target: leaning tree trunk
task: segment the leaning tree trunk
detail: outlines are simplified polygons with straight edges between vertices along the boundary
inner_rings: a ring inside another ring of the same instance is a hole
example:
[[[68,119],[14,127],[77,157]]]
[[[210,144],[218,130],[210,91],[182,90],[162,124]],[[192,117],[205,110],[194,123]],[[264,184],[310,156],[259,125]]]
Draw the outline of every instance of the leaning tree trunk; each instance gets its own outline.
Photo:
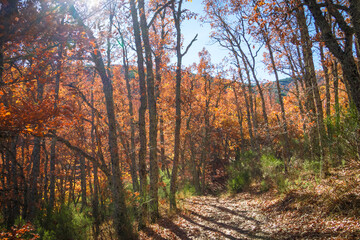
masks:
[[[352,17],[351,21],[354,28],[351,28],[347,25],[343,24],[341,28],[344,32],[344,44],[340,45],[340,44],[333,33],[330,25],[327,21],[322,12],[321,7],[316,0],[304,0],[304,2],[308,7],[311,13],[315,20],[316,25],[318,26],[321,32],[322,38],[325,44],[332,54],[338,59],[341,64],[343,70],[343,74],[345,82],[348,81],[350,88],[350,95],[352,100],[356,107],[358,112],[360,113],[360,73],[357,67],[357,65],[353,56],[353,34],[355,33],[358,42],[360,35],[360,29],[359,25],[360,19],[359,14],[360,10],[359,1],[354,0],[350,0],[350,13]],[[338,13],[338,9],[330,9],[333,11]],[[342,45],[344,46],[342,49]]]
[[[265,32],[263,32],[263,36],[267,47],[269,52],[272,67],[275,75],[278,98],[280,105],[282,121],[283,134],[284,148],[284,161],[285,173],[289,172],[288,171],[288,165],[290,161],[290,151],[289,153],[290,147],[289,141],[290,139],[288,133],[288,127],[285,110],[283,99],[281,91],[280,83],[275,61],[274,56],[273,50],[271,45],[269,37],[266,33],[267,29],[265,27]]]
[[[110,154],[112,178],[111,179],[111,188],[114,207],[113,214],[113,218],[115,231],[119,239],[135,239],[135,236],[133,232],[132,227],[127,211],[125,200],[125,192],[121,172],[119,166],[120,161],[117,140],[116,122],[115,113],[115,107],[113,95],[113,87],[111,81],[107,75],[104,63],[100,51],[93,51],[92,56],[98,72],[102,81],[107,113],[108,127],[108,142]],[[97,42],[92,32],[83,22],[73,5],[70,5],[70,13],[74,19],[78,22],[79,25],[83,27],[90,40]],[[96,49],[100,49],[96,43]]]

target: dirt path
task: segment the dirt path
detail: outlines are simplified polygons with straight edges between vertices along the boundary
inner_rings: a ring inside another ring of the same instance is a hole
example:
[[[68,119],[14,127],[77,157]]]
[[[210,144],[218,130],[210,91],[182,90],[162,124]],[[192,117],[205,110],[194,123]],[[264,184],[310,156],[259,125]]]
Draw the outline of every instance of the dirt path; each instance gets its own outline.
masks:
[[[171,218],[163,218],[140,233],[140,239],[198,239],[202,240],[213,239],[285,239],[291,240],[296,239],[352,239],[356,240],[360,239],[360,220],[356,217],[344,216],[338,213],[333,215],[325,206],[323,201],[327,198],[319,198],[319,195],[300,192],[292,192],[281,197],[276,194],[269,192],[264,194],[242,193],[230,197],[216,197],[210,196],[192,197],[181,201],[182,212]]]
[[[189,229],[189,238],[198,239],[269,239],[269,233],[266,232],[265,224],[267,220],[265,216],[261,214],[259,210],[249,205],[247,199],[225,198],[224,199],[213,197],[195,197],[186,201],[185,208],[189,215],[183,215],[180,224],[191,227]]]
[[[261,193],[255,188],[250,191],[241,193],[231,196],[216,197],[210,196],[204,196],[192,197],[181,200],[179,206],[182,211],[178,214],[170,218],[164,217],[156,224],[151,225],[144,231],[140,232],[140,239],[217,239],[279,239],[283,240],[306,239],[337,240],[341,239],[360,240],[360,166],[356,166],[333,171],[331,175],[319,182],[315,181],[315,177],[311,175],[302,175],[303,182],[291,184],[293,189],[281,194],[272,189],[265,193]]]
[[[158,224],[153,225],[144,232],[144,238],[161,239],[271,239],[269,230],[267,227],[267,219],[255,206],[249,202],[253,199],[240,198],[222,198],[207,196],[201,197],[193,197],[183,201],[183,212],[173,219],[164,218],[160,220]]]

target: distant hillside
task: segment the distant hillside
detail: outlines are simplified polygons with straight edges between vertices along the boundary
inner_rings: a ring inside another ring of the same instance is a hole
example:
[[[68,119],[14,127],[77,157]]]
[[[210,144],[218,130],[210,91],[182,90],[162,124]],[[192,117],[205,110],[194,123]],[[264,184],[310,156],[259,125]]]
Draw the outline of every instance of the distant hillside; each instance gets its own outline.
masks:
[[[290,78],[286,78],[279,80],[280,85],[285,88],[289,87],[287,86],[289,85],[293,82],[292,78],[288,77]]]
[[[279,80],[280,85],[281,89],[282,93],[281,91],[282,96],[286,96],[288,91],[289,91],[291,85],[293,81],[292,78],[288,77],[290,78],[286,78]],[[277,91],[276,82],[274,81],[270,83],[269,88],[272,93],[277,94]]]

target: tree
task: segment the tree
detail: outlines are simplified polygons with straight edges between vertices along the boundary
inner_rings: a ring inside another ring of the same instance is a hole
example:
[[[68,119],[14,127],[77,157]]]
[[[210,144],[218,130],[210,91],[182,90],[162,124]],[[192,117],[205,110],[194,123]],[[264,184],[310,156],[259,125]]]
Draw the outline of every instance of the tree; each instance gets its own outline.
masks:
[[[146,154],[146,147],[147,143],[146,132],[145,126],[146,128],[145,116],[147,105],[147,99],[145,78],[144,61],[142,50],[142,45],[140,32],[140,28],[136,6],[134,0],[130,0],[131,13],[135,40],[137,59],[138,74],[139,78],[140,96],[140,100],[141,104],[139,110],[139,133],[140,139],[139,162],[140,191],[140,195],[142,199],[142,206],[140,214],[139,226],[140,228],[145,226],[145,220],[147,215],[146,194],[147,190],[146,189],[147,182],[146,177],[146,164],[145,160]]]
[[[149,37],[149,31],[145,13],[146,13],[145,7],[144,0],[139,0],[140,22],[140,26],[144,45],[146,62],[146,67],[147,73],[146,77],[147,85],[148,96],[149,116],[149,148],[150,170],[150,200],[149,204],[150,210],[150,217],[153,223],[159,216],[158,207],[158,184],[159,172],[157,156],[157,109],[156,102],[155,89],[152,54]]]
[[[176,200],[175,196],[177,187],[176,183],[178,171],[178,167],[180,151],[180,142],[181,120],[181,86],[182,74],[181,70],[182,66],[182,58],[187,52],[190,48],[193,42],[196,41],[197,35],[196,35],[187,47],[185,51],[182,54],[181,47],[181,19],[183,15],[184,10],[182,8],[183,0],[179,0],[176,6],[176,1],[172,0],[170,7],[172,11],[176,30],[176,54],[177,58],[176,75],[176,82],[175,97],[176,111],[175,130],[175,134],[174,155],[170,186],[170,210],[176,210]]]
[[[112,194],[114,205],[114,227],[119,239],[133,239],[135,238],[133,233],[131,224],[128,215],[125,202],[125,193],[120,171],[119,166],[119,158],[117,141],[115,112],[113,94],[113,89],[111,81],[109,77],[106,73],[105,67],[100,50],[95,50],[99,48],[96,42],[96,40],[91,30],[83,22],[80,16],[74,6],[70,4],[69,11],[72,16],[87,34],[90,41],[94,42],[95,46],[92,53],[92,57],[103,84],[103,93],[104,91],[109,128],[108,132],[109,138],[108,142],[112,165],[111,168],[112,173],[111,182]]]
[[[359,46],[360,32],[359,24],[360,20],[360,7],[358,1],[354,0],[349,0],[349,5],[343,4],[335,4],[334,1],[322,1],[318,3],[314,0],[304,0],[304,4],[308,7],[321,33],[322,39],[329,50],[339,61],[342,67],[344,76],[350,87],[350,94],[357,109],[360,113],[360,75],[353,52],[354,36],[355,34],[356,39],[355,43]],[[333,29],[325,16],[326,13],[333,17],[338,25],[343,38],[337,38],[338,34]]]

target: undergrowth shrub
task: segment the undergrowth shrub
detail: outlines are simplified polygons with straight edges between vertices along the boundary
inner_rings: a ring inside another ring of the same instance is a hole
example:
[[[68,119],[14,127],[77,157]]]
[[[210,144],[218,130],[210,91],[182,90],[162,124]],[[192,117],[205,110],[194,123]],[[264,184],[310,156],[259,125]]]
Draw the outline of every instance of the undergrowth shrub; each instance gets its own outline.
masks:
[[[314,174],[320,174],[321,168],[321,163],[320,161],[308,160],[308,159],[304,161],[303,165],[303,169],[306,173],[307,172]]]
[[[273,155],[268,153],[262,155],[260,159],[261,165],[261,169],[263,176],[264,180],[261,183],[261,190],[264,191],[268,190],[271,186],[276,186],[279,191],[282,192],[286,191],[288,183],[288,181],[285,176],[284,173],[284,164],[283,160],[277,158]]]
[[[338,160],[340,164],[344,165],[343,159],[352,159],[360,161],[360,147],[359,140],[360,130],[359,132],[360,126],[359,115],[356,108],[353,106],[346,111],[345,110],[344,116],[340,125],[336,132],[336,148],[333,149],[337,151],[335,154],[337,154],[339,159]]]
[[[250,185],[250,173],[247,171],[239,171],[239,172],[235,174],[230,178],[228,183],[229,185],[230,191],[234,193],[238,193],[242,191],[247,187]]]
[[[82,212],[78,211],[75,207],[72,206],[62,205],[59,209],[52,214],[49,218],[43,218],[38,220],[39,222],[38,232],[43,240],[84,240],[88,239],[88,234],[92,222],[90,218],[85,214],[86,210]]]
[[[251,183],[252,178],[256,178],[257,173],[259,168],[257,162],[257,155],[251,151],[248,151],[240,154],[238,151],[234,162],[230,163],[227,170],[229,175],[228,184],[229,191],[233,193],[238,193],[246,189]]]
[[[170,177],[168,177],[166,173],[160,170],[159,175],[160,175],[159,188],[159,198],[162,199],[167,199],[169,195],[170,189]]]
[[[189,181],[185,181],[180,191],[181,192],[182,192],[185,197],[194,196],[197,194],[196,191],[195,186]]]

